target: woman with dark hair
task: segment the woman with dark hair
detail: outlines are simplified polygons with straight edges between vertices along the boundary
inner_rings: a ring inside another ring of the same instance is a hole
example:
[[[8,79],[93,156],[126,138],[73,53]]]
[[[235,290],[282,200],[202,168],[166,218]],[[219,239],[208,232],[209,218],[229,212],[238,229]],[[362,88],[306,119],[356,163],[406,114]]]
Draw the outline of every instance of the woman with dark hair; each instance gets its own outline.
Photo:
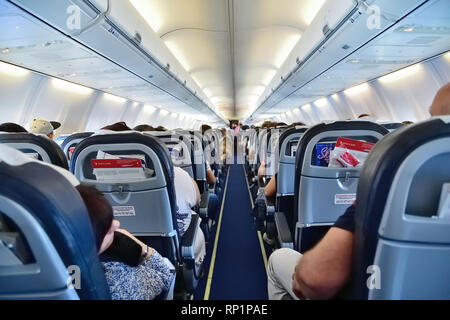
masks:
[[[19,125],[14,123],[4,123],[0,125],[0,132],[17,133],[27,133],[28,131],[26,129]]]
[[[107,130],[120,132],[121,131],[132,131],[132,129],[127,126],[125,122],[119,122],[117,123],[103,127],[101,130]]]
[[[97,247],[105,272],[106,278],[113,300],[151,300],[169,289],[172,275],[170,269],[174,267],[156,251],[140,241],[125,230],[119,229],[121,222],[114,220],[112,207],[102,193],[94,187],[85,185],[78,185],[76,188],[82,197],[87,208],[94,232]]]
[[[137,126],[132,130],[136,131],[143,132],[149,131],[153,131],[155,130],[152,126],[144,124],[142,125]]]

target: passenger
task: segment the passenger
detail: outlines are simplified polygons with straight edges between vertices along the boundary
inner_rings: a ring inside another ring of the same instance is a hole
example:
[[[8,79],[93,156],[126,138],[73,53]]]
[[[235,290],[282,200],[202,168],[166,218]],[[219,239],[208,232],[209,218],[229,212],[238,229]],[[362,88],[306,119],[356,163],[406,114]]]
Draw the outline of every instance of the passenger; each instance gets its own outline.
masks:
[[[142,132],[153,131],[155,130],[152,126],[144,124],[142,125],[137,126],[132,130]]]
[[[333,298],[344,286],[348,281],[351,273],[352,259],[355,238],[354,237],[355,222],[354,218],[355,208],[354,203],[336,222],[319,243],[312,249],[303,254],[293,250],[284,248],[276,251],[269,257],[268,273],[268,294],[270,300],[293,299],[326,299]],[[450,115],[450,83],[440,89],[436,95],[430,109],[431,116],[437,116]]]
[[[163,132],[168,131],[165,127],[161,126],[157,126],[159,127],[155,128],[155,131]]]
[[[50,122],[44,119],[38,118],[34,118],[30,126],[30,133],[46,135],[48,138],[53,140],[54,136],[54,130],[58,129],[61,125],[59,122],[53,121]]]
[[[120,222],[113,219],[113,211],[111,205],[101,192],[94,187],[85,185],[78,185],[76,188],[84,201],[87,208],[94,232],[97,247],[111,294],[113,300],[152,300],[163,292],[169,290],[171,275],[170,269],[174,267],[156,251],[137,239],[125,230],[119,230]]]
[[[218,218],[219,211],[220,201],[218,197],[215,193],[209,193],[208,212],[208,217],[212,219],[215,222],[217,222]],[[214,185],[216,182],[216,178],[207,159],[206,161],[206,176],[208,185]],[[205,124],[204,123],[201,128],[203,136],[207,131],[212,130],[212,129],[209,125]]]
[[[28,131],[26,129],[19,125],[14,123],[4,123],[0,125],[0,132],[17,133],[27,133]]]
[[[177,222],[180,235],[183,236],[187,230],[191,222],[191,217],[193,213],[192,208],[200,203],[200,192],[196,182],[192,179],[188,173],[179,167],[174,167],[174,183],[176,196],[176,200],[178,208],[177,215]],[[197,232],[197,236],[194,240],[194,254],[197,267],[200,267],[206,254],[205,239],[202,230],[199,228]]]
[[[405,125],[411,125],[415,123],[411,121],[410,121],[403,121],[402,124]]]
[[[107,130],[119,132],[126,131],[132,131],[132,129],[127,126],[125,122],[119,122],[117,123],[103,127],[101,130]]]

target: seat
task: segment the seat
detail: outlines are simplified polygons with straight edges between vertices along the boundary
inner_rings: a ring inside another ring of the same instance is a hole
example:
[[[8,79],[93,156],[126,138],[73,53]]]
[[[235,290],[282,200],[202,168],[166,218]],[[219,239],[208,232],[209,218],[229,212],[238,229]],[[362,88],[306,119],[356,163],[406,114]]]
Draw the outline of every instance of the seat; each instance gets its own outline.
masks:
[[[115,217],[121,222],[121,226],[155,249],[171,261],[176,268],[179,278],[187,291],[193,292],[196,288],[201,270],[195,265],[194,248],[194,242],[200,221],[198,215],[192,215],[191,224],[182,238],[180,237],[177,222],[177,210],[173,166],[170,155],[166,147],[158,138],[133,132],[94,135],[81,141],[77,146],[74,152],[71,164],[71,170],[80,181],[94,185],[99,190],[103,192],[113,207]],[[153,172],[142,180],[129,179],[106,181],[96,180],[90,160],[95,159],[99,150],[112,155],[120,155],[132,158],[138,157],[145,160],[146,167]]]
[[[0,143],[9,146],[26,154],[33,158],[61,167],[68,170],[68,162],[61,148],[53,141],[44,136],[37,135],[29,133],[0,133]]]
[[[355,299],[450,299],[450,219],[436,216],[440,207],[445,203],[441,193],[446,195],[448,201],[449,189],[442,193],[444,183],[450,183],[450,117],[447,116],[404,127],[388,135],[374,147],[362,171],[358,187],[358,197],[355,216],[355,255],[351,285],[340,296]],[[372,280],[370,290],[367,284],[370,276]]]
[[[297,147],[299,141],[308,128],[306,127],[294,127],[286,130],[282,132],[279,138],[278,147],[280,153],[279,158],[279,165],[277,177],[277,191],[275,208],[275,212],[283,212],[287,217],[287,221],[292,221],[292,213],[294,210],[294,200],[295,164]],[[275,225],[275,228],[270,228],[274,234],[269,235],[271,238],[275,238],[277,234]],[[292,244],[288,244],[284,243],[285,246],[292,248]],[[283,243],[280,239],[280,244]],[[282,235],[285,232],[281,232]]]
[[[88,214],[81,198],[71,183],[60,173],[51,167],[36,161],[18,162],[19,156],[14,155],[15,159],[11,161],[0,160],[0,228],[0,299],[100,299],[105,300],[111,298],[102,266],[98,258],[94,236]],[[8,147],[0,146],[0,159],[6,154],[12,155],[16,151]],[[69,274],[73,275],[73,287],[68,286]]]
[[[277,213],[275,218],[277,225],[284,226],[279,232],[284,240],[291,239],[294,249],[302,253],[313,247],[323,236],[339,217],[345,212],[346,206],[352,204],[356,197],[356,190],[361,168],[337,168],[316,166],[316,144],[324,142],[336,142],[339,137],[343,137],[375,143],[381,139],[388,133],[387,129],[372,122],[362,121],[340,121],[328,123],[322,123],[310,128],[302,137],[297,147],[294,192],[294,207],[292,219],[289,221],[284,213]],[[285,235],[287,225],[292,235]],[[286,246],[292,246],[288,242]]]
[[[70,162],[71,157],[75,147],[80,142],[84,139],[89,137],[95,133],[92,132],[85,132],[81,133],[75,133],[65,138],[61,145],[61,147],[63,150],[65,155],[69,161]]]

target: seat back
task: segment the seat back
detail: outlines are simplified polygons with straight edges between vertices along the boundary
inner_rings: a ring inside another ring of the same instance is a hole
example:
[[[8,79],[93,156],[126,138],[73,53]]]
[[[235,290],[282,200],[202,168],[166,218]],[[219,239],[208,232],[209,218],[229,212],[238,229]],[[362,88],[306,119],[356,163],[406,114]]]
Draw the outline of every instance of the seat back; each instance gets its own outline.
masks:
[[[8,147],[0,146],[0,206],[0,299],[110,299],[109,287],[106,282],[104,271],[99,260],[93,233],[86,207],[78,192],[64,176],[51,167],[36,161],[17,162],[21,155],[13,155],[16,151]],[[14,161],[4,160],[5,153],[14,157]],[[69,278],[69,274],[73,275],[74,282]],[[73,283],[73,288],[67,285]]]
[[[176,265],[176,261],[180,261],[179,242],[179,233],[177,225],[177,209],[174,185],[174,177],[173,166],[169,152],[162,142],[155,137],[138,133],[116,133],[114,134],[95,135],[80,142],[74,152],[71,164],[71,170],[80,181],[94,185],[99,190],[103,192],[113,207],[115,218],[121,222],[121,226],[133,234],[142,237],[149,244]],[[120,179],[104,181],[98,181],[93,173],[93,168],[90,160],[95,159],[99,150],[113,155],[133,158],[138,157],[144,157],[147,168],[154,172],[150,175],[141,180],[132,179]]]
[[[361,168],[330,168],[316,165],[316,144],[323,142],[336,142],[339,137],[343,137],[375,143],[388,133],[386,129],[372,122],[360,121],[341,121],[343,122],[323,123],[315,126],[306,131],[298,144],[296,160],[294,208],[294,220],[291,226],[296,229],[292,231],[295,236],[294,247],[301,252],[307,251],[323,236],[331,225],[345,212],[346,206],[351,205],[356,199],[356,190]]]
[[[0,143],[18,150],[26,154],[35,159],[61,167],[68,170],[68,162],[61,148],[53,141],[44,136],[27,133],[0,133]]]
[[[161,141],[163,142],[168,149],[171,156],[171,159],[174,166],[179,167],[186,171],[194,179],[193,162],[193,156],[191,152],[192,148],[191,142],[187,139],[183,139],[182,136],[175,132],[151,132],[143,132],[144,135],[149,135],[157,137]]]
[[[294,209],[294,197],[295,167],[296,153],[299,141],[308,127],[296,127],[284,131],[280,136],[278,144],[278,148],[280,153],[279,160],[280,158],[277,180],[277,188],[276,211],[285,213],[288,221],[292,221],[292,213]]]
[[[394,131],[404,126],[404,124],[402,123],[380,123],[380,125],[387,129],[390,132]]]
[[[450,299],[450,222],[449,218],[438,217],[439,208],[443,206],[446,198],[448,215],[449,188],[442,192],[445,183],[450,183],[450,116],[433,119],[397,130],[389,135],[373,149],[361,174],[355,218],[356,219],[354,273],[349,297],[359,299]]]
[[[63,150],[66,157],[69,161],[70,162],[73,152],[77,144],[83,140],[84,139],[89,137],[95,133],[92,132],[85,132],[81,133],[76,133],[71,135],[66,138],[65,139],[61,145],[61,147]]]

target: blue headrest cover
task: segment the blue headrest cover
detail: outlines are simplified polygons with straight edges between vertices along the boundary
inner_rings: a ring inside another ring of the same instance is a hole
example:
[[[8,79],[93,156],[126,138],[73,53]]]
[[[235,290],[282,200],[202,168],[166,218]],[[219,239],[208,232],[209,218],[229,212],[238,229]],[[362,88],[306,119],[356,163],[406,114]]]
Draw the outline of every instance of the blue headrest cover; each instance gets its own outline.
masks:
[[[368,295],[368,290],[366,282],[368,276],[366,272],[368,266],[373,264],[378,238],[378,229],[393,180],[402,162],[416,149],[422,145],[436,139],[450,136],[450,125],[439,119],[432,120],[401,128],[389,134],[374,147],[368,157],[361,173],[357,193],[355,241],[356,245],[354,265],[354,275],[351,287],[348,292],[353,298],[366,299]]]
[[[49,237],[66,266],[74,265],[79,266],[81,273],[81,289],[77,290],[80,299],[110,299],[110,293],[106,281],[103,269],[99,259],[90,220],[84,202],[77,191],[66,178],[50,167],[31,162],[20,166],[11,166],[1,161],[0,166],[0,194],[12,200],[27,209],[41,225]]]
[[[63,168],[68,170],[68,162],[64,153],[57,143],[45,137],[40,136],[28,133],[0,133],[0,143],[26,143],[36,145],[40,147],[47,153],[50,158],[52,164]]]

